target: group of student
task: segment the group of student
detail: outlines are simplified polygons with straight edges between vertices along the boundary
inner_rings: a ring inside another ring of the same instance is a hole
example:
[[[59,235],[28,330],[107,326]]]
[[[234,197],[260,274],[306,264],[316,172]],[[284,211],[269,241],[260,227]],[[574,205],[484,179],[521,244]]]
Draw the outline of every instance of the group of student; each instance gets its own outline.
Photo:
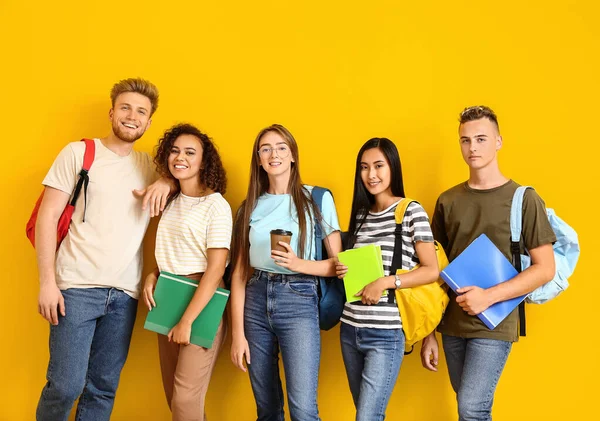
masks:
[[[161,270],[201,281],[179,323],[166,335],[157,335],[164,391],[174,420],[205,420],[204,401],[212,372],[228,330],[222,319],[211,349],[190,344],[191,325],[223,281],[226,265],[231,264],[231,358],[235,366],[249,373],[259,421],[284,421],[284,399],[278,360],[282,358],[291,420],[299,421],[319,420],[317,392],[321,344],[319,326],[317,276],[344,276],[348,269],[335,258],[342,249],[374,244],[381,246],[384,275],[358,292],[355,302],[346,302],[341,320],[340,342],[350,390],[356,409],[356,420],[383,420],[404,356],[404,336],[397,304],[389,300],[386,291],[432,283],[440,277],[433,238],[440,242],[451,261],[478,236],[484,232],[508,258],[511,254],[509,217],[511,201],[518,184],[501,174],[496,156],[502,144],[497,117],[488,106],[467,107],[460,115],[459,138],[461,151],[469,170],[469,179],[439,195],[431,225],[427,213],[417,201],[410,204],[402,222],[402,268],[410,271],[397,275],[391,271],[396,225],[393,212],[405,196],[399,152],[393,142],[385,138],[370,138],[357,153],[349,234],[343,245],[333,196],[327,192],[320,210],[311,198],[312,186],[303,184],[299,169],[299,146],[290,132],[278,123],[260,130],[252,146],[250,180],[245,200],[234,216],[224,197],[228,178],[213,140],[191,124],[178,124],[167,130],[158,142],[153,162],[147,154],[133,150],[133,143],[145,133],[159,102],[156,86],[142,79],[125,79],[114,85],[111,94],[112,106],[109,115],[113,131],[104,139],[95,139],[96,155],[89,173],[88,195],[78,198],[69,233],[57,250],[56,225],[75,185],[82,166],[85,144],[79,141],[65,146],[43,181],[45,192],[37,221],[36,246],[40,280],[39,313],[50,322],[50,358],[45,385],[37,409],[37,420],[66,421],[77,397],[77,420],[109,420],[132,333],[139,297],[150,310],[156,305],[153,294]],[[459,420],[490,420],[495,389],[514,341],[518,340],[517,310],[491,331],[475,316],[496,302],[523,295],[549,281],[554,275],[552,244],[556,239],[546,217],[544,201],[530,188],[525,194],[523,210],[523,241],[533,264],[511,280],[492,288],[467,287],[453,295],[439,327],[451,382],[457,396]],[[142,282],[142,242],[150,217],[161,214],[156,237],[155,256],[158,267]],[[437,372],[439,347],[434,331],[422,341],[421,359],[424,367]],[[313,237],[315,223],[322,226],[329,260],[317,259]],[[270,231],[278,228],[293,232],[291,243],[279,242],[285,251],[271,250]]]

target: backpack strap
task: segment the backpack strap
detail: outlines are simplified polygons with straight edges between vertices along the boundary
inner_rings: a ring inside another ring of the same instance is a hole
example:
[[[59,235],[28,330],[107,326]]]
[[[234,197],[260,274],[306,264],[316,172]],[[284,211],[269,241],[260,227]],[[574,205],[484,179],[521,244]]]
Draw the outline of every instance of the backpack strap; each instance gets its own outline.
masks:
[[[394,244],[394,248],[390,270],[390,275],[395,274],[397,270],[402,268],[402,223],[408,207],[415,200],[408,198],[404,198],[397,206],[395,212],[395,219],[396,225],[394,233],[395,240]],[[395,289],[388,289],[388,303],[393,304],[395,297]]]
[[[511,241],[512,264],[518,272],[522,271],[520,247],[522,228],[523,202],[525,191],[530,188],[534,189],[529,186],[519,186],[516,190],[513,196],[511,207],[510,219]],[[519,305],[519,320],[520,336],[526,336],[525,302],[523,300]]]
[[[511,251],[515,252],[516,247],[512,246],[516,242],[519,247],[521,236],[522,226],[523,199],[526,190],[533,187],[525,186],[519,186],[516,190],[513,196],[511,207],[510,221],[511,237]],[[520,255],[520,249],[516,250]]]
[[[84,205],[83,222],[85,222],[85,216],[87,205],[87,190],[89,182],[89,178],[88,174],[91,167],[95,158],[95,141],[92,139],[86,139],[88,138],[80,140],[85,142],[85,149],[82,169],[79,174],[79,178],[76,186],[74,191],[72,199],[70,203],[74,207],[80,194],[82,186],[84,190]]]
[[[95,141],[92,139],[88,139],[86,138],[81,140],[85,143],[86,149],[85,149],[83,165],[82,170],[89,172],[95,158]]]
[[[321,224],[315,219],[314,223],[315,245],[315,253],[316,255],[315,260],[322,260],[323,252],[323,230]],[[311,195],[313,200],[321,213],[322,211],[323,198],[326,192],[332,193],[330,190],[318,186],[314,186],[312,190]]]

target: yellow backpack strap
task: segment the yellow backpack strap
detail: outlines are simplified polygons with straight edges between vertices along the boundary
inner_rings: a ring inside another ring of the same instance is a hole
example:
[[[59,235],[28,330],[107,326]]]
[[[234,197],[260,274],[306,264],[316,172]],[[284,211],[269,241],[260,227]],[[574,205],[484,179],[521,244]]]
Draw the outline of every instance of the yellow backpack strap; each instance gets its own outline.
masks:
[[[396,208],[395,213],[395,221],[397,225],[399,224],[401,225],[403,221],[404,217],[404,216],[409,205],[413,202],[415,202],[415,200],[408,198],[403,198]]]
[[[390,275],[395,274],[397,270],[402,268],[402,224],[407,207],[415,200],[408,198],[404,198],[397,206],[395,212],[395,219],[396,225],[394,235],[395,239],[394,248],[390,270]],[[395,289],[390,289],[388,295],[388,303],[394,303]]]

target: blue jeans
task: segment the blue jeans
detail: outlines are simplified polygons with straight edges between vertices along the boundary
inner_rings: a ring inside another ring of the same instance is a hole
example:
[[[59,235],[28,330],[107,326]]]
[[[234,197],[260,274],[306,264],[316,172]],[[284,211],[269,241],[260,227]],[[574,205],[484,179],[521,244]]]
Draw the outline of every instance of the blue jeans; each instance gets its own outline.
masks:
[[[320,332],[318,314],[317,280],[314,276],[304,275],[287,275],[256,271],[247,283],[244,313],[244,321],[245,335],[249,345],[250,354],[249,375],[256,404],[258,421],[284,421],[284,402],[278,362],[280,350],[283,362],[291,421],[318,421],[317,392],[320,357]]]
[[[137,301],[120,290],[109,288],[75,288],[62,291],[65,303],[66,317],[59,316],[58,326],[51,326],[49,339],[50,357],[47,373],[47,382],[42,391],[36,414],[38,421],[67,421],[75,400],[79,397],[76,416],[76,421],[108,421],[111,414],[121,371],[127,356],[136,315]]]
[[[404,355],[405,339],[402,329],[390,329],[358,328],[342,322],[340,332],[342,355],[351,392],[356,410],[356,421],[377,421],[385,419],[385,411],[397,379],[401,363]]]
[[[468,339],[446,335],[442,335],[444,351],[452,386],[457,396],[459,421],[488,421],[492,419],[491,414],[495,390],[511,349],[513,343],[499,340],[476,338]]]

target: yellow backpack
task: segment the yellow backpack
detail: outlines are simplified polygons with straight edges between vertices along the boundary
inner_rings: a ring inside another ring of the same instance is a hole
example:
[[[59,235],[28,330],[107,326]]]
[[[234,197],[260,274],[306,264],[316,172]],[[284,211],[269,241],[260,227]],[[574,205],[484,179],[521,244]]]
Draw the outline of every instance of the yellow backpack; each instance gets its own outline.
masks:
[[[440,278],[435,282],[411,288],[402,288],[394,291],[401,318],[405,339],[405,354],[411,354],[414,344],[421,340],[434,330],[440,322],[449,302],[449,298],[446,291],[447,287],[443,280]],[[401,227],[404,216],[409,204],[416,201],[405,197],[397,207],[395,212],[396,232],[396,239],[392,267],[401,267],[402,246]],[[436,255],[440,272],[449,264],[448,259],[441,245],[435,240]],[[396,274],[406,273],[408,270],[397,269]]]

